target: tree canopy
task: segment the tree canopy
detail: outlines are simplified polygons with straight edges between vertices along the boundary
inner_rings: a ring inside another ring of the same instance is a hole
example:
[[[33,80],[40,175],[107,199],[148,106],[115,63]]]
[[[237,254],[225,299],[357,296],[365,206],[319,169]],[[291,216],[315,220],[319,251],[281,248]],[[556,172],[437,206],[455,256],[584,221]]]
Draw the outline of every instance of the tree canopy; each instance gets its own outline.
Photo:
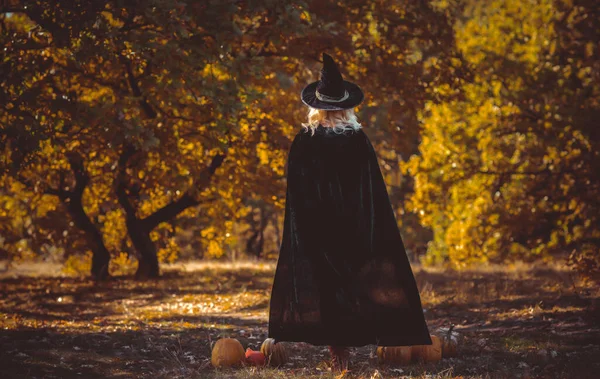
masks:
[[[598,7],[594,1],[545,0],[541,1],[497,0],[483,4],[477,1],[306,1],[141,1],[77,2],[8,1],[0,9],[0,41],[3,56],[0,65],[0,163],[3,187],[0,191],[0,248],[15,258],[38,256],[91,257],[91,274],[99,280],[109,276],[109,264],[133,258],[139,262],[137,277],[158,277],[160,263],[184,257],[218,257],[239,251],[257,256],[278,250],[284,195],[286,153],[307,112],[298,98],[302,87],[317,78],[322,51],[335,56],[346,78],[360,84],[367,95],[358,115],[377,148],[383,173],[409,250],[416,254],[426,245],[425,263],[443,262],[459,269],[472,262],[563,257],[588,274],[599,271],[598,191],[598,132],[594,122],[598,117]]]
[[[112,1],[107,3],[27,1],[1,7],[1,40],[3,52],[0,92],[4,106],[0,111],[3,181],[3,248],[28,256],[61,251],[66,255],[92,252],[92,274],[99,279],[107,277],[110,258],[129,253],[139,259],[138,277],[153,277],[159,275],[158,262],[175,259],[183,250],[175,238],[185,232],[196,256],[220,256],[229,248],[239,248],[245,238],[261,236],[267,223],[277,227],[284,200],[284,167],[290,139],[305,116],[297,93],[318,75],[320,51],[328,51],[337,58],[346,77],[361,84],[368,96],[360,115],[365,125],[369,124],[385,160],[384,169],[388,177],[399,177],[398,160],[416,150],[418,139],[418,111],[428,99],[440,98],[427,89],[439,85],[453,86],[454,78],[461,75],[460,57],[455,52],[450,14],[426,1],[399,3],[392,1],[339,3],[318,1],[185,2],[177,1]],[[257,209],[262,221],[254,220]]]
[[[520,258],[531,259],[568,255],[569,262],[590,273],[597,272],[600,267],[599,249],[600,245],[599,215],[600,171],[598,164],[600,133],[597,127],[600,93],[598,40],[600,29],[599,7],[594,1],[538,1],[496,0],[485,4],[474,2],[464,7],[464,20],[455,24],[457,47],[462,53],[473,76],[461,82],[461,97],[439,103],[427,103],[422,112],[423,121],[422,140],[418,152],[402,167],[415,179],[415,190],[410,199],[410,209],[419,214],[421,222],[433,230],[434,236],[428,247],[428,260],[448,262],[457,267],[466,266],[469,262]],[[453,91],[440,86],[436,91]]]

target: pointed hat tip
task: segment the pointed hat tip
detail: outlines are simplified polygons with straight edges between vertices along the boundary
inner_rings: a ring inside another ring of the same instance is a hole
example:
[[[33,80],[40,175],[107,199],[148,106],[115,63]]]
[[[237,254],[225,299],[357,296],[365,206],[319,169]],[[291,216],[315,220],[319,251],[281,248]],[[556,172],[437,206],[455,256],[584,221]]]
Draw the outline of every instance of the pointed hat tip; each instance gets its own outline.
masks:
[[[333,58],[328,54],[324,52],[322,54],[322,59],[324,64],[327,61],[333,62]]]

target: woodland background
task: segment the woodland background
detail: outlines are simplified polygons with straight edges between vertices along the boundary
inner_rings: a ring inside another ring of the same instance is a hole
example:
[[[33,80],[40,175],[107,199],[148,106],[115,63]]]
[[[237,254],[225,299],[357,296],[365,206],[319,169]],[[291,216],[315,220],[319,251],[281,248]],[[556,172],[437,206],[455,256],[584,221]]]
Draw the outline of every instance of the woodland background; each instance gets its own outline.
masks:
[[[415,276],[430,332],[452,325],[461,336],[458,356],[433,363],[385,367],[378,364],[372,345],[353,350],[350,376],[364,378],[596,378],[600,369],[600,99],[600,2],[593,0],[289,0],[204,0],[18,1],[0,0],[0,376],[8,378],[70,377],[203,378],[321,378],[328,375],[327,349],[300,343],[290,346],[290,362],[281,369],[214,370],[209,362],[213,341],[228,335],[257,350],[266,336],[270,291],[281,238],[285,200],[286,160],[292,139],[306,119],[307,110],[298,97],[304,85],[318,79],[322,51],[335,56],[345,78],[359,84],[367,95],[357,114],[376,149]]]
[[[514,0],[398,1],[139,1],[4,2],[0,10],[0,184],[0,252],[9,261],[39,259],[65,262],[68,271],[88,270],[99,280],[139,262],[137,277],[157,277],[160,263],[191,259],[250,257],[277,258],[285,198],[285,166],[290,140],[307,116],[298,94],[304,85],[318,78],[321,51],[333,53],[347,79],[361,84],[367,97],[357,114],[374,143],[411,259],[461,269],[474,262],[564,260],[589,277],[597,277],[600,265],[599,55],[600,21],[597,1]]]

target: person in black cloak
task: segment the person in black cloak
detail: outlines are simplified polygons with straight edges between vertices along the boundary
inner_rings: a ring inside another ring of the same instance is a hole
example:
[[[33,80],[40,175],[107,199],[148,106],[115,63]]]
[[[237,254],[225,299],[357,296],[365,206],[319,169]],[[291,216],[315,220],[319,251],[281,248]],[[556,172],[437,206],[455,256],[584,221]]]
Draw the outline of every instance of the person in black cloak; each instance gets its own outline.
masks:
[[[305,86],[301,95],[303,103],[310,107],[309,121],[294,137],[287,159],[287,186],[283,233],[270,299],[268,337],[280,341],[306,342],[315,345],[328,345],[335,369],[347,369],[349,348],[373,344],[380,346],[431,345],[432,341],[424,316],[419,293],[403,243],[374,148],[354,116],[354,108],[364,100],[364,94],[358,85],[344,80],[333,58],[324,53],[320,80]]]

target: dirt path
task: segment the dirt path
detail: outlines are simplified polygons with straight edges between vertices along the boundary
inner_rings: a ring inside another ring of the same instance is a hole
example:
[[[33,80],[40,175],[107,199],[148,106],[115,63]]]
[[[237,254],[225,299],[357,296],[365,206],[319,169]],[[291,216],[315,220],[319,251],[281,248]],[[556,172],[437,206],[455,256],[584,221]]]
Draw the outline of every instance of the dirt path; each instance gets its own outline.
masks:
[[[287,378],[331,377],[326,364],[326,348],[299,343],[290,345],[292,360],[286,367],[277,370],[261,369],[214,370],[209,361],[211,342],[223,336],[237,337],[244,345],[257,349],[266,336],[268,300],[274,265],[240,265],[198,264],[190,270],[171,269],[157,282],[139,283],[123,277],[98,286],[84,279],[53,277],[6,277],[0,280],[0,378],[7,378],[218,378],[240,377]],[[600,369],[600,296],[599,290],[579,284],[574,288],[565,268],[518,265],[514,267],[494,267],[459,273],[414,268],[430,330],[453,323],[464,338],[457,358],[444,359],[436,364],[415,364],[399,367],[380,366],[373,355],[374,345],[353,350],[351,370],[345,377],[384,378],[400,377],[445,378],[596,378]]]

